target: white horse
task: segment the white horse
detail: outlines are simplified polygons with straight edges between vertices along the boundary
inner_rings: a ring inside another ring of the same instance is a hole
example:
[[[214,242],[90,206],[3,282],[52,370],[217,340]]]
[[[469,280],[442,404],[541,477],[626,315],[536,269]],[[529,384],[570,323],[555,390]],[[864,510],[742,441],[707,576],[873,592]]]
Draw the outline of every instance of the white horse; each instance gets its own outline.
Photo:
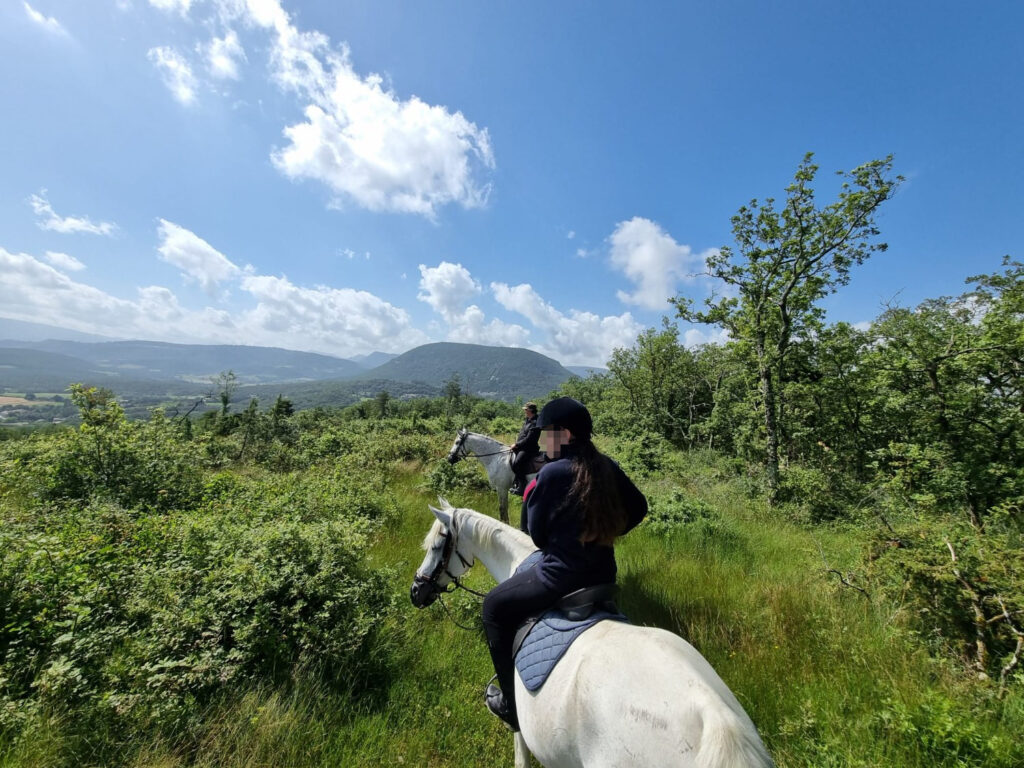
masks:
[[[490,486],[497,492],[499,505],[499,517],[502,522],[508,523],[508,494],[515,477],[510,464],[511,447],[491,437],[463,429],[459,429],[447,459],[452,465],[469,456],[476,458],[485,468]],[[527,481],[535,477],[535,473],[527,475]]]
[[[515,695],[521,732],[515,734],[515,767],[528,768],[531,754],[546,768],[606,768],[631,766],[653,768],[770,768],[774,765],[753,724],[734,695],[700,653],[679,636],[665,630],[604,620],[583,633],[564,655],[540,689],[529,693],[516,672]],[[415,577],[411,591],[412,604],[422,608],[430,604],[479,559],[498,582],[505,581],[535,548],[527,535],[473,509],[457,509],[441,498],[442,509],[430,508],[437,519],[423,541],[427,554]]]

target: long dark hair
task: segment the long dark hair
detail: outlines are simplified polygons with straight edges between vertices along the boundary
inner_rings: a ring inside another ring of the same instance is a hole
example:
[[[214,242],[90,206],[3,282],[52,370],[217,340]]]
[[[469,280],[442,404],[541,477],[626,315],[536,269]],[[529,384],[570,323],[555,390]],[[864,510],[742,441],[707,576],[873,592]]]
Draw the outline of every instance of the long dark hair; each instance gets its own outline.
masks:
[[[567,500],[568,504],[576,506],[581,516],[581,543],[591,543],[610,546],[626,527],[628,518],[621,498],[614,462],[598,450],[590,439],[573,438],[572,443],[575,449],[572,459],[573,481]]]

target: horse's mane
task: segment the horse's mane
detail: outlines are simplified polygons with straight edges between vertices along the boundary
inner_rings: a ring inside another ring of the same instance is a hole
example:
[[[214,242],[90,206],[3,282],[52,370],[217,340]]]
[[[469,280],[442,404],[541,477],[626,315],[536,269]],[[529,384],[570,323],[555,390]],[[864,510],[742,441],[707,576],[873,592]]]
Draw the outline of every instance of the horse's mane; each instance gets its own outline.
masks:
[[[489,516],[469,508],[459,508],[450,510],[454,513],[470,513],[473,526],[477,532],[477,539],[482,548],[492,548],[499,545],[498,542],[505,537],[510,537],[515,544],[533,549],[533,545],[528,536],[517,529]],[[436,519],[428,531],[422,543],[422,549],[428,550],[438,546],[438,542],[442,537],[442,523]]]

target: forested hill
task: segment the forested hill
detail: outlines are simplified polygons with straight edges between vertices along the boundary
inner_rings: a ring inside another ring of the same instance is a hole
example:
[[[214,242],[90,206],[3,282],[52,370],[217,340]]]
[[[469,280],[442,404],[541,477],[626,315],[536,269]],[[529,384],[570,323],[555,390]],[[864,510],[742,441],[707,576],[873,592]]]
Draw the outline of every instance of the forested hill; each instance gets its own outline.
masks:
[[[570,378],[573,374],[558,362],[532,350],[443,342],[424,345],[408,351],[390,361],[367,372],[359,377],[402,382],[420,382],[439,387],[457,377],[462,391],[489,398],[511,400],[518,396],[529,398],[546,394]]]

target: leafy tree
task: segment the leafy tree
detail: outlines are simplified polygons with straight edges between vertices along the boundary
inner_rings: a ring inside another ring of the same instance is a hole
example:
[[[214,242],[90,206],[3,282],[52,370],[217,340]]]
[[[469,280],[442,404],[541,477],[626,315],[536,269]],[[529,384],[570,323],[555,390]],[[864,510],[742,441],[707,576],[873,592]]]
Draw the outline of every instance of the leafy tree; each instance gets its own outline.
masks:
[[[215,395],[221,404],[220,418],[226,418],[230,409],[230,404],[233,396],[238,387],[238,382],[237,377],[232,370],[222,372],[210,380],[213,387],[213,392],[208,396],[212,397]]]
[[[818,169],[808,152],[799,167],[781,210],[776,209],[774,199],[753,200],[732,218],[735,247],[724,247],[707,259],[707,274],[725,283],[726,294],[710,296],[703,311],[695,311],[686,297],[672,299],[680,317],[691,322],[714,324],[728,331],[733,339],[751,348],[756,365],[765,442],[764,460],[771,499],[775,500],[779,484],[780,433],[783,429],[778,390],[785,370],[786,358],[795,339],[809,336],[821,326],[823,313],[818,302],[848,282],[850,267],[861,263],[874,252],[886,250],[886,244],[873,241],[879,233],[873,220],[878,207],[892,196],[902,177],[891,177],[892,157],[871,161],[849,172],[838,172],[844,179],[837,200],[819,208],[811,185]]]
[[[650,328],[642,332],[632,348],[614,350],[608,365],[611,376],[627,396],[634,423],[649,429],[679,445],[691,445],[695,436],[695,425],[710,410],[711,400],[698,368],[696,355],[678,342],[678,327],[665,318],[660,332]]]
[[[391,396],[387,390],[382,390],[375,396],[375,403],[378,417],[383,419],[388,417],[390,410],[389,405],[391,400]]]
[[[1024,265],[1007,261],[1005,273],[971,278],[979,287],[959,297],[928,300],[913,310],[892,308],[875,323],[876,342],[866,361],[874,370],[880,465],[898,492],[917,505],[945,511],[965,510],[974,527],[983,527],[987,510],[1006,502],[1019,503],[1024,491],[1024,293]]]

